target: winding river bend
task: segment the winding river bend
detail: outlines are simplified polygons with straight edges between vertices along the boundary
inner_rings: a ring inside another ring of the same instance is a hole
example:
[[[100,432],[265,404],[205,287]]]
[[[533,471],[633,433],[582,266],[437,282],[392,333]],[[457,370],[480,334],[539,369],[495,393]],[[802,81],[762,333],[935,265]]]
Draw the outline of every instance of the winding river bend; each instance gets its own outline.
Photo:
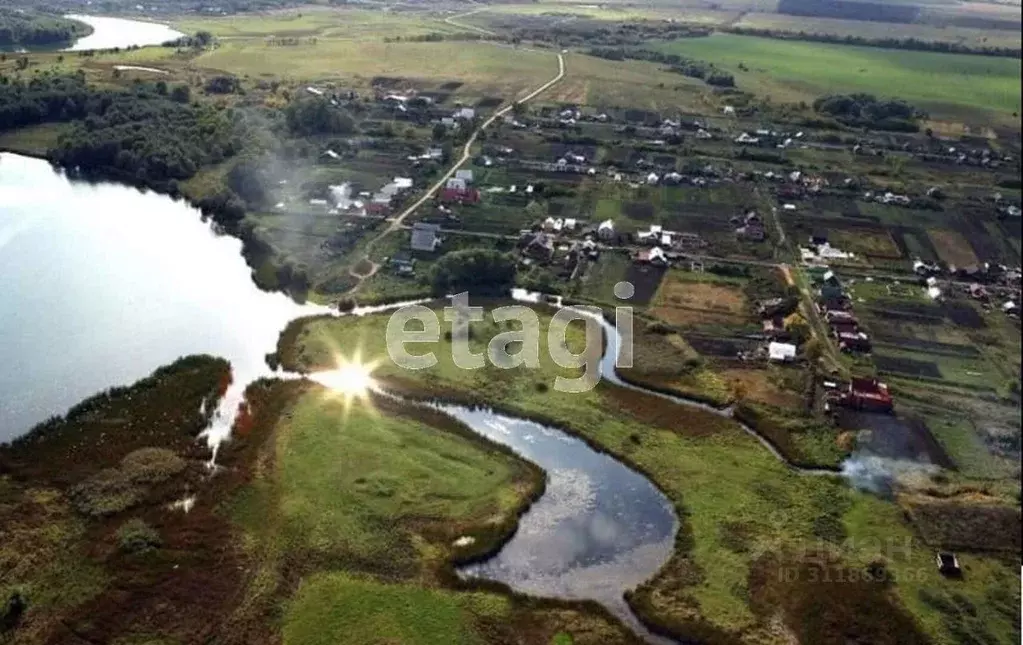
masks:
[[[196,209],[166,197],[115,184],[72,182],[41,160],[0,153],[0,273],[4,278],[0,315],[0,439],[4,442],[99,390],[132,382],[185,354],[208,353],[231,361],[234,380],[207,435],[214,445],[227,436],[245,386],[257,377],[273,375],[263,356],[275,346],[279,332],[294,318],[326,312],[324,307],[297,304],[282,294],[262,292],[254,286],[238,240],[217,233]],[[460,574],[503,581],[518,591],[544,596],[598,600],[650,642],[668,642],[647,632],[624,603],[622,593],[652,576],[670,555],[679,523],[668,500],[643,476],[559,430],[524,419],[443,404],[440,408],[492,440],[505,445],[544,468],[548,476],[546,492],[521,519],[518,532],[494,558],[462,569]],[[614,371],[620,339],[614,326],[601,319],[608,340],[601,364],[603,377],[622,387],[648,391],[622,382]],[[700,405],[678,397],[654,393],[686,406]]]

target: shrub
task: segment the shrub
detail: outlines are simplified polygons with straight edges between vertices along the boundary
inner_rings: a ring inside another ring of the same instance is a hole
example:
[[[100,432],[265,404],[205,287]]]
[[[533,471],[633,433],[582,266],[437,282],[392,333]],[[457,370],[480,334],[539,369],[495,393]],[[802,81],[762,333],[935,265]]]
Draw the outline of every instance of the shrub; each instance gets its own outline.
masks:
[[[186,461],[169,449],[151,447],[139,449],[127,455],[121,462],[121,470],[128,479],[136,484],[149,484],[161,482],[182,471],[186,465]]]
[[[144,495],[143,490],[134,484],[124,472],[116,468],[102,470],[71,489],[71,502],[80,513],[92,516],[102,516],[118,513],[138,503]]]
[[[158,548],[163,544],[158,531],[139,518],[133,518],[124,523],[117,531],[117,536],[119,548],[126,553],[143,553]]]

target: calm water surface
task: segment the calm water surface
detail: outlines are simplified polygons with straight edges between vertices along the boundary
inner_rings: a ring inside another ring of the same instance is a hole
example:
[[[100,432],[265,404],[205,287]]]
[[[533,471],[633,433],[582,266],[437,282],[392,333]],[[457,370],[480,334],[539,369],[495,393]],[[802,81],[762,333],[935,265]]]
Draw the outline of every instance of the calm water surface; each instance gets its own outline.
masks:
[[[45,162],[9,154],[0,155],[0,442],[14,437],[40,421],[107,387],[128,384],[185,354],[207,353],[230,359],[237,384],[265,373],[264,354],[274,349],[280,329],[292,318],[315,311],[298,305],[282,294],[261,292],[253,285],[237,239],[215,233],[188,204],[120,185],[71,182]]]
[[[185,35],[165,24],[120,18],[91,16],[72,14],[65,17],[89,24],[94,31],[89,35],[78,40],[65,51],[77,51],[95,49],[111,49],[116,47],[123,48],[134,46],[158,45]]]

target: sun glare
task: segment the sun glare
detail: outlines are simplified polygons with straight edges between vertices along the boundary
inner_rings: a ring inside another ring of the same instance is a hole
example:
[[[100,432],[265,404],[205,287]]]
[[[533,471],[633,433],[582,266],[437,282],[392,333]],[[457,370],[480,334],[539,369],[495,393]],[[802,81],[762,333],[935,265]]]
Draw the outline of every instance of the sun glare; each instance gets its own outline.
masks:
[[[366,395],[373,385],[372,372],[372,366],[368,364],[346,361],[339,364],[338,369],[318,374],[317,380],[327,387],[339,393],[349,396],[361,397]]]

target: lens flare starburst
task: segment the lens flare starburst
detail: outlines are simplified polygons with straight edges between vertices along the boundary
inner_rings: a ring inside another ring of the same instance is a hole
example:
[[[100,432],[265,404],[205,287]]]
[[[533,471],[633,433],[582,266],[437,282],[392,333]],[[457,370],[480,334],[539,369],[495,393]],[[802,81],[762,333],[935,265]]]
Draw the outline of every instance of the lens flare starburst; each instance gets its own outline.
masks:
[[[376,386],[372,374],[377,365],[377,361],[365,361],[358,353],[350,359],[339,355],[335,361],[336,369],[318,372],[310,376],[314,381],[327,388],[332,394],[344,398],[346,413],[356,400],[368,401],[370,394]]]

